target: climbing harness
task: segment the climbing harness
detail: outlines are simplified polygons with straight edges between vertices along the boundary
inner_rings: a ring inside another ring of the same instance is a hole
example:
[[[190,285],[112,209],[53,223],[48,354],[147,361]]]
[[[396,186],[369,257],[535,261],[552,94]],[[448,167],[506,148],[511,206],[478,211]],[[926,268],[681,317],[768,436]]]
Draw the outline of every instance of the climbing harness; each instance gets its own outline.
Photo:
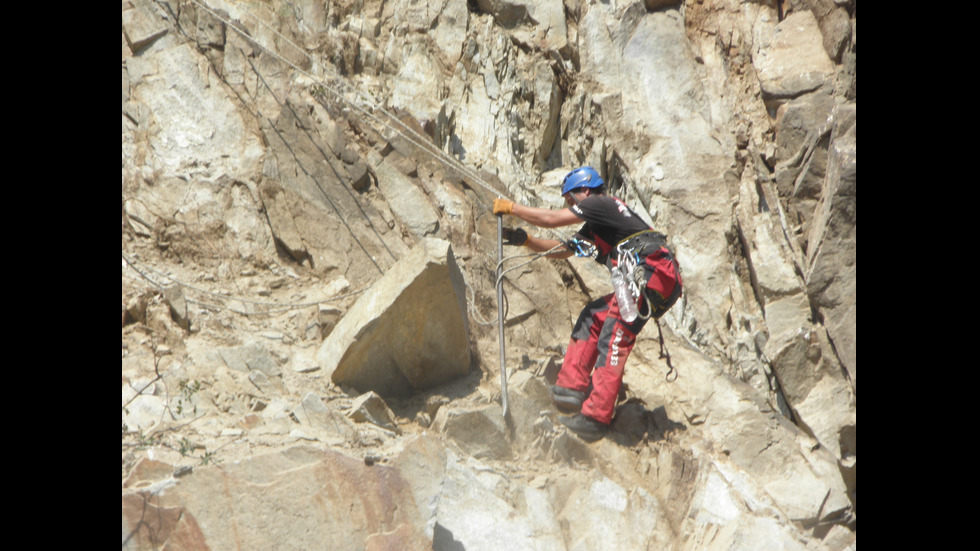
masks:
[[[625,240],[617,246],[617,264],[612,270],[618,269],[624,278],[626,287],[632,300],[636,301],[642,298],[640,302],[641,306],[638,310],[637,317],[645,320],[650,318],[653,310],[649,297],[645,291],[644,270],[638,254],[633,247],[623,249],[623,245],[629,240]],[[646,314],[642,313],[642,305],[646,305]]]
[[[642,251],[645,246],[644,241],[648,241],[647,245],[653,244],[658,246],[665,245],[665,236],[659,232],[651,231],[644,231],[632,235],[617,244],[616,249],[618,253],[617,262],[618,267],[624,275],[629,274],[633,276],[625,278],[634,299],[642,297],[640,304],[646,306],[646,314],[642,314],[642,307],[638,316],[642,319],[648,319],[652,316],[654,309],[646,287],[644,268],[637,251]],[[677,372],[671,362],[670,354],[667,349],[658,317],[654,317],[658,330],[660,348],[659,359],[665,359],[669,372],[664,376],[669,383],[677,379]]]

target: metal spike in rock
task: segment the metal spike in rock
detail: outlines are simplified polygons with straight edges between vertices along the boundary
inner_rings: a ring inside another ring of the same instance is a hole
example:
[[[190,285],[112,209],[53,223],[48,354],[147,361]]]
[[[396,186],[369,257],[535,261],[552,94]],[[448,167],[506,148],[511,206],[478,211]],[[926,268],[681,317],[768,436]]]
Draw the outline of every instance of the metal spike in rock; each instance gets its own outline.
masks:
[[[497,214],[497,254],[498,262],[497,267],[496,288],[498,308],[499,348],[501,383],[501,393],[502,415],[506,419],[508,411],[507,381],[506,372],[504,330],[504,315],[502,279],[503,245],[502,222],[502,215]]]

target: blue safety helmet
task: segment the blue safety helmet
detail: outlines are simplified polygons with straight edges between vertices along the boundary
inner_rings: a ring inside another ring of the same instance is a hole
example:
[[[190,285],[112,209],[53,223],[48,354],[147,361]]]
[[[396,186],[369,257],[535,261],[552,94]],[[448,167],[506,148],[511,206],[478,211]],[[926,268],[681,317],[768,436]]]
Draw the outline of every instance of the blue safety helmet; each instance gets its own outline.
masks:
[[[572,190],[580,188],[597,188],[603,186],[604,182],[598,172],[593,167],[580,167],[568,173],[562,181],[562,189],[561,194],[564,195]]]

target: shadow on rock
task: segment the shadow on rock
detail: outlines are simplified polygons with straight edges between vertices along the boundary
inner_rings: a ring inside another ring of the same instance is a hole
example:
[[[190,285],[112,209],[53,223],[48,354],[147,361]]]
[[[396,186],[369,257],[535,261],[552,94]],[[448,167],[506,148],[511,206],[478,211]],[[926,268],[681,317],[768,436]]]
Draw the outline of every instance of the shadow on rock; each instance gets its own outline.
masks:
[[[652,441],[663,440],[668,433],[678,430],[685,430],[685,426],[668,418],[665,407],[659,406],[651,410],[647,409],[645,403],[638,399],[631,399],[617,408],[608,437],[622,446],[633,447],[644,441]]]
[[[432,547],[433,551],[465,551],[465,548],[461,542],[454,539],[452,532],[437,522],[434,526],[433,543]]]
[[[427,427],[431,424],[440,408],[454,401],[465,399],[474,395],[480,384],[482,374],[480,370],[473,368],[467,375],[448,383],[417,392],[412,396],[404,398],[386,398],[389,407],[399,417],[415,421],[421,425]]]

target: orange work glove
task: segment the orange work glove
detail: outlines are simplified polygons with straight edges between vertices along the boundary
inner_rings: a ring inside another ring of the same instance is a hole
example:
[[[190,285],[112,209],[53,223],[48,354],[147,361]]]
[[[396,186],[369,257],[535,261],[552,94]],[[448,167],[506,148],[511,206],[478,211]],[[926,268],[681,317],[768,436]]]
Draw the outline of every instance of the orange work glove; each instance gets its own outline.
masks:
[[[497,215],[500,214],[512,214],[513,209],[515,202],[505,199],[499,198],[494,200],[493,205],[493,214]]]

